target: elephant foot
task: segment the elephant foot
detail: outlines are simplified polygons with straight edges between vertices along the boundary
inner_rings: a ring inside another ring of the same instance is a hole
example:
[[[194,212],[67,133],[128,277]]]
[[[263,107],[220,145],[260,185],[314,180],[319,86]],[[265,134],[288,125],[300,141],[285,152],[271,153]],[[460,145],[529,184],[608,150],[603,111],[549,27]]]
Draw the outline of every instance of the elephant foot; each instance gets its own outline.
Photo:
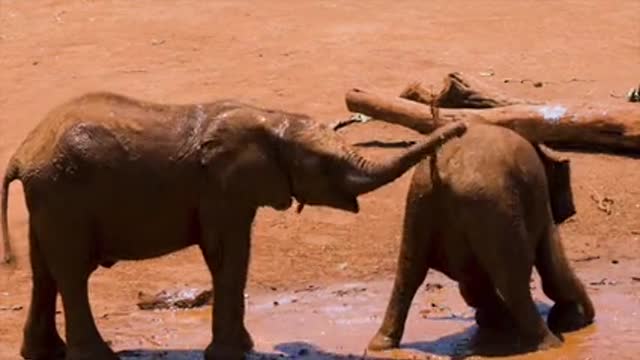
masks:
[[[506,332],[514,330],[517,326],[507,311],[496,311],[491,309],[479,308],[476,309],[475,318],[478,327],[482,329],[493,330],[501,332]]]
[[[236,345],[212,343],[205,349],[205,360],[244,360],[247,353],[254,349],[254,343],[251,336],[248,331],[244,327],[241,337]]]
[[[81,349],[77,348],[73,349],[68,347],[65,360],[118,360],[120,359],[118,355],[110,349],[106,343],[105,343],[98,346],[98,345],[92,348],[83,348]]]
[[[204,353],[204,360],[246,360],[246,353],[251,350],[245,350],[242,346],[234,346],[218,344],[210,344],[206,349]]]
[[[244,327],[243,331],[243,335],[240,343],[243,350],[246,352],[253,350],[254,346],[254,342],[249,332]]]
[[[555,333],[559,333],[575,331],[589,325],[594,321],[586,316],[583,306],[575,302],[572,303],[568,303],[562,304],[556,303],[550,310],[547,320],[548,327]]]
[[[57,333],[52,338],[45,341],[37,341],[30,339],[30,337],[26,336],[21,347],[20,355],[25,359],[32,360],[61,360],[65,358],[66,352],[66,345]]]
[[[399,347],[400,339],[394,339],[379,332],[370,340],[368,345],[368,349],[372,351],[380,351],[387,350]]]

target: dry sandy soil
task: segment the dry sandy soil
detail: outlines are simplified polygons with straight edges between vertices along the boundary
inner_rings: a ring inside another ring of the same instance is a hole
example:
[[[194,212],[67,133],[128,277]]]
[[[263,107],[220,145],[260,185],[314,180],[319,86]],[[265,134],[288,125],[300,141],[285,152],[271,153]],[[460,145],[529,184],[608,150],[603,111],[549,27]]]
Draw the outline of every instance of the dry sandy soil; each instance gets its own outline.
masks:
[[[50,108],[85,91],[110,90],[154,101],[197,102],[226,97],[309,114],[326,123],[349,116],[344,104],[344,91],[356,86],[392,95],[398,94],[408,82],[418,79],[439,87],[446,72],[460,71],[475,75],[491,71],[495,74],[483,79],[511,95],[536,99],[584,98],[594,101],[612,101],[610,93],[623,94],[640,81],[640,2],[636,0],[600,1],[374,1],[134,1],[34,1],[0,0],[0,170],[27,133]],[[281,353],[289,357],[329,359],[350,353],[359,355],[381,320],[396,260],[409,172],[396,182],[362,198],[360,215],[353,215],[323,208],[308,208],[302,213],[261,210],[255,227],[249,289],[248,324],[263,355]],[[599,312],[596,324],[568,337],[563,349],[523,357],[579,359],[632,358],[640,351],[640,195],[640,161],[628,157],[570,152],[578,214],[561,228],[568,255],[591,292]],[[135,307],[139,291],[152,294],[164,289],[207,288],[210,280],[198,250],[191,248],[168,256],[142,262],[120,263],[110,270],[97,270],[91,281],[92,306],[104,337],[118,350],[145,349],[150,351],[122,353],[127,358],[198,359],[209,337],[209,308],[178,312],[143,312]],[[473,321],[451,282],[432,272],[426,281],[443,283],[443,289],[431,287],[416,296],[405,340],[406,349],[386,356],[455,357],[473,330]],[[10,191],[10,225],[20,265],[16,270],[0,268],[0,359],[17,359],[31,288],[26,236],[28,218],[19,182]],[[389,125],[375,123],[344,130],[349,141],[416,139],[415,133]],[[612,214],[599,211],[592,195],[613,198]],[[503,82],[506,78],[542,81],[543,87],[533,87],[530,82]],[[383,156],[397,150],[366,150],[370,156]],[[543,312],[550,302],[536,289]],[[313,284],[319,291],[295,292]],[[185,349],[166,352],[150,350]]]

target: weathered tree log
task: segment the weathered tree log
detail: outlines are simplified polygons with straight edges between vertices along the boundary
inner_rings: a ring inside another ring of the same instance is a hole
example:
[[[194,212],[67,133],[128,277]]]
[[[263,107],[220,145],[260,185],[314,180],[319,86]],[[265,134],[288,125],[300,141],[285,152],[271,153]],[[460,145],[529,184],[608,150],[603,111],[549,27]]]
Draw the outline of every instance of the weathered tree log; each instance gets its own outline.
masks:
[[[459,72],[454,72],[448,74],[444,79],[444,88],[437,94],[428,89],[420,82],[415,82],[408,85],[401,93],[399,97],[429,105],[433,103],[440,108],[491,108],[511,105],[524,104],[542,104],[540,102],[512,97],[505,94],[496,88],[474,78]]]
[[[640,154],[640,105],[624,102],[607,104],[563,101],[559,103],[550,103],[542,105],[520,104],[481,109],[439,109],[436,121],[429,107],[417,102],[397,97],[387,97],[374,94],[358,89],[353,89],[346,93],[346,103],[349,110],[367,115],[375,119],[404,126],[425,134],[446,123],[458,120],[491,124],[510,128],[531,141],[545,143],[557,148],[577,148],[594,151],[619,151],[636,154]]]

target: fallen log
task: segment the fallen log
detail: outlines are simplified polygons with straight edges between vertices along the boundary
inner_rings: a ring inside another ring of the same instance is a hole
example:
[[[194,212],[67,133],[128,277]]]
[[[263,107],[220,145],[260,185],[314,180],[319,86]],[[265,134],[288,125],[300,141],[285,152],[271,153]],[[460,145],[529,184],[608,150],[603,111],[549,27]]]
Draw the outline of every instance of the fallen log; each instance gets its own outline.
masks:
[[[484,123],[507,127],[515,131],[532,142],[541,142],[557,148],[576,148],[593,151],[610,151],[640,154],[640,106],[629,102],[603,103],[591,103],[568,101],[535,105],[522,103],[491,108],[478,109],[440,108],[435,119],[429,106],[413,101],[397,97],[387,97],[370,93],[360,89],[352,89],[346,93],[346,105],[350,111],[364,114],[373,118],[407,127],[425,134],[446,123],[459,120],[471,123]]]

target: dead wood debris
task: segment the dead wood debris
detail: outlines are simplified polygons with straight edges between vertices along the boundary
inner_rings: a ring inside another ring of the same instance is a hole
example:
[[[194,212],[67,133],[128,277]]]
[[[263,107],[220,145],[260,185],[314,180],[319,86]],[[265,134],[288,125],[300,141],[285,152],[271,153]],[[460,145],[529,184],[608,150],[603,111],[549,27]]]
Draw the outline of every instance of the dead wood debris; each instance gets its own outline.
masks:
[[[340,120],[333,124],[331,127],[334,131],[337,131],[344,127],[351,125],[355,123],[363,123],[369,121],[371,118],[363,114],[357,113],[355,113],[345,120]]]
[[[347,295],[351,295],[367,291],[367,287],[353,287],[355,288],[344,289],[340,289],[332,292],[332,294],[342,297]]]
[[[523,84],[528,82],[532,84],[532,86],[539,88],[546,84],[569,83],[574,82],[593,82],[596,80],[589,79],[585,79],[573,78],[568,80],[562,81],[538,81],[530,79],[518,79],[506,78],[502,80],[505,83],[519,83]]]
[[[435,291],[443,289],[443,285],[439,283],[426,283],[425,287],[425,291]]]
[[[434,98],[434,92],[419,82],[410,83],[398,97],[380,95],[356,88],[349,90],[345,97],[347,109],[353,113],[364,114],[374,119],[408,128],[426,135],[443,124],[459,121],[490,124],[509,128],[531,141],[547,144],[553,148],[578,149],[599,152],[611,152],[629,155],[640,154],[640,139],[637,134],[640,127],[640,107],[629,103],[609,103],[589,102],[582,99],[566,99],[559,102],[543,102],[514,98],[479,80],[461,73],[453,73],[447,75],[444,80],[444,87]],[[428,105],[435,106],[439,114],[436,120],[433,115],[433,109],[429,109]],[[346,122],[338,126],[347,126]]]
[[[537,104],[540,102],[512,97],[504,93],[491,85],[466,74],[459,72],[453,72],[448,74],[443,80],[443,88],[438,92],[434,91],[432,85],[426,86],[419,82],[412,82],[400,93],[399,97],[427,105],[435,103],[438,107],[454,109],[459,108],[480,109],[506,106],[520,104]]]
[[[303,288],[294,290],[294,293],[308,292],[312,292],[316,291],[320,289],[320,287],[312,284],[310,285],[308,285]]]
[[[447,312],[451,313],[451,309],[449,307],[437,304],[432,302],[429,307],[421,310],[419,312],[422,318],[426,318],[430,315],[436,313],[442,313]],[[451,314],[454,315],[455,317],[455,314]]]
[[[99,316],[98,317],[98,318],[103,319],[107,319],[111,318],[115,316],[128,316],[131,314],[128,312],[113,312],[109,313],[105,313]]]
[[[623,98],[630,102],[640,102],[640,84],[638,87],[630,89],[627,93],[626,95],[620,95],[612,91],[609,94],[610,97],[621,99]]]
[[[631,89],[627,95],[627,100],[631,102],[640,102],[640,84],[637,88]]]
[[[137,304],[138,308],[142,310],[171,309],[187,309],[199,307],[212,304],[213,300],[213,290],[185,289],[187,290],[169,291],[164,290],[154,295],[149,295],[142,292],[137,293],[139,300]]]
[[[594,194],[591,194],[591,199],[595,202],[596,202],[598,209],[604,212],[608,215],[612,215],[612,205],[614,204],[614,200],[610,198],[605,196],[603,197],[596,193],[592,193]]]
[[[588,256],[587,256],[579,258],[572,260],[575,262],[585,262],[600,259],[600,256],[596,256],[590,255]]]
[[[618,283],[614,280],[609,280],[606,278],[604,278],[599,281],[592,282],[588,283],[593,286],[614,285],[615,285]]]

